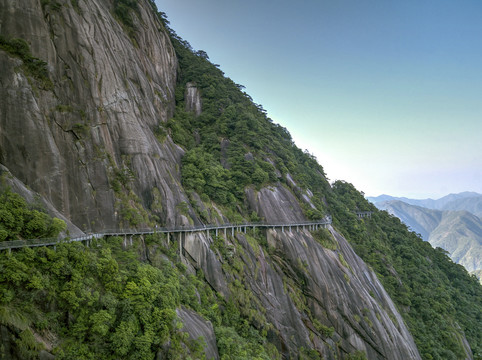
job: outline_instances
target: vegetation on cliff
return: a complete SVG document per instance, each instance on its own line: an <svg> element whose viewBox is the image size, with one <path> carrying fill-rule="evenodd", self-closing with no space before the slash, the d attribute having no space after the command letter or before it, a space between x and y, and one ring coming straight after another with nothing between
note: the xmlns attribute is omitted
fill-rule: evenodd
<svg viewBox="0 0 482 360"><path fill-rule="evenodd" d="M50 90L53 88L53 84L49 76L48 70L46 62L33 56L30 50L29 44L23 39L16 38L10 39L0 35L0 49L5 51L12 56L14 56L22 60L22 65L21 67L26 74L37 81L39 87L46 90Z"/></svg>
<svg viewBox="0 0 482 360"><path fill-rule="evenodd" d="M204 340L191 340L186 332L181 331L182 324L177 317L176 310L182 305L192 309L211 321L214 327L221 359L279 359L277 349L266 341L266 331L262 333L252 326L249 320L257 313L251 305L254 296L242 287L234 285L233 290L237 295L229 301L217 295L205 281L201 271L195 276L185 271L186 267L181 264L175 242L170 248L165 238L160 235L151 235L144 240L135 239L134 246L123 246L124 239L115 237L104 240L92 240L90 247L80 243L62 243L56 247L26 248L4 253L0 258L0 325L8 329L11 339L9 343L10 352L0 347L0 356L10 357L13 352L23 359L36 359L40 350L47 350L60 359L152 359L159 353L170 359L204 358ZM231 256L232 265L226 264L226 270L235 276L236 268L242 267L240 262ZM9 194L11 201L7 201L6 207L16 211L15 203L23 201L18 196ZM29 228L29 223L25 222L18 229L22 232ZM2 210L2 215L6 215L8 211ZM142 255L148 253L143 262Z"/></svg>
<svg viewBox="0 0 482 360"><path fill-rule="evenodd" d="M476 359L482 358L482 289L475 277L469 275L463 267L453 263L443 250L433 248L409 230L397 219L377 210L350 184L338 180L331 187L325 178L323 170L314 157L296 147L286 129L272 122L260 105L254 104L249 96L242 91L243 87L226 78L216 65L211 64L205 51L196 51L171 30L171 34L181 69L176 98L177 102L176 113L168 125L175 140L186 148L187 153L183 161L183 183L186 187L220 204L236 204L240 209L245 202L243 189L247 186L261 186L278 182L289 186L290 176L301 189L308 189L314 194L310 199L316 208L305 207L307 217L320 218L322 214L329 213L333 215L335 227L342 231L360 256L373 267L404 318L424 359L457 359L463 357L464 351L462 328ZM186 83L195 83L202 96L203 112L199 117L186 111L184 100ZM373 216L364 222L356 217L356 211L374 211ZM216 183L217 190L221 189L221 198L209 187ZM226 149L222 144L229 144Z"/></svg>
<svg viewBox="0 0 482 360"><path fill-rule="evenodd" d="M225 76L203 51L196 51L171 31L180 66L179 81L176 92L176 111L174 117L157 129L159 142L169 135L186 150L182 163L182 184L194 200L198 194L203 205L215 207L231 220L258 220L258 215L249 208L246 197L246 188L260 189L269 185L284 187L296 195L308 218L319 218L326 214L332 214L335 227L349 239L357 252L376 272L398 307L415 339L424 359L456 359L463 356L462 329L470 344L475 358L481 358L481 286L460 267L452 263L442 251L433 249L409 231L397 220L373 208L352 185L342 182L329 184L321 167L313 156L295 146L287 130L271 121L260 105L254 104L241 87ZM125 358L152 359L159 353L169 358L202 358L202 341L192 341L182 330L175 311L182 306L194 310L213 325L220 357L224 359L275 359L281 356L273 343L277 333L266 319L263 307L245 282L248 271L258 276L258 268L234 238L229 245L219 238L213 237L212 251L220 262L231 297L224 297L212 289L201 270L195 275L180 262L176 244L158 235L134 240L134 246L127 246L122 238L93 240L90 247L80 244L61 244L54 248L21 249L2 253L0 260L0 326L10 334L10 346L15 347L20 358L35 358L42 347L63 359ZM336 331L312 316L306 308L307 298L312 295L306 287L304 275L308 265L297 258L295 267L288 264L282 252L271 254L264 238L245 236L254 252L260 244L267 261L283 269L285 292L306 317L302 320L311 323L310 337L316 332L345 358L362 359L366 356L361 352L342 351L331 337ZM62 229L61 223L36 212L17 196L6 193L2 199L0 234L4 240L55 235ZM187 83L195 84L202 97L203 112L198 116L186 110L185 97ZM129 22L137 4L130 0L119 0L114 3L114 13L130 32L135 30ZM113 172L112 191L130 194L129 181L124 172ZM178 211L187 214L192 206L200 219L206 222L212 221L211 215L193 203L178 203ZM313 235L325 249L337 250L338 243L322 230ZM126 197L120 209L131 209L127 216L137 223L135 199ZM312 349L299 349L299 358L320 358L320 354ZM374 211L371 219L357 219L355 211ZM351 267L339 252L335 258L346 269ZM357 315L351 322L359 324L363 320ZM347 270L346 281L351 281Z"/></svg>
<svg viewBox="0 0 482 360"><path fill-rule="evenodd" d="M309 188L316 193L313 198L316 208L306 208L306 214L309 218L320 219L325 212L322 197L329 186L324 177L323 169L313 156L295 146L288 131L268 118L261 105L255 104L247 93L241 90L244 88L225 76L219 68L211 63L204 51L194 51L188 43L177 36L171 31L172 39L180 65L179 83L176 90L176 111L174 116L167 124L174 141L184 147L187 151L183 159L182 174L183 184L187 190L193 190L221 205L226 205L234 209L245 208L244 203L246 186L253 186L257 188L278 182L287 183L287 174L294 178L299 187L305 189ZM186 110L184 99L187 83L195 84L202 94L202 113L196 117L194 113Z"/></svg>
<svg viewBox="0 0 482 360"><path fill-rule="evenodd" d="M19 195L8 189L0 194L0 241L7 241L21 239L27 239L57 237L60 232L65 230L66 226L65 222L57 218L52 218L44 212L41 205L35 204L30 205Z"/></svg>

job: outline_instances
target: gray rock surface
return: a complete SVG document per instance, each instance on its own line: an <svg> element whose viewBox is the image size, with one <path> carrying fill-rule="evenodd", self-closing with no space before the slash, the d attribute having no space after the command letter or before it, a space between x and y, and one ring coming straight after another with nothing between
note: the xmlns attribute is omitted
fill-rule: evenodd
<svg viewBox="0 0 482 360"><path fill-rule="evenodd" d="M209 248L210 241L204 234L198 233L188 233L183 235L179 235L178 241L182 241L183 250L183 254L188 262L189 262L197 269L201 269L203 272L207 281L211 287L224 296L228 296L229 292L225 275L223 274L222 265L214 252Z"/></svg>
<svg viewBox="0 0 482 360"><path fill-rule="evenodd" d="M196 85L192 83L187 83L186 85L185 98L185 103L186 111L190 112L192 111L197 116L201 115L202 109L202 105L200 92Z"/></svg>
<svg viewBox="0 0 482 360"><path fill-rule="evenodd" d="M192 340L196 340L202 337L205 342L205 351L206 359L219 359L219 356L217 348L216 339L213 327L211 323L203 318L195 312L189 309L182 307L178 309L177 308L176 312L183 324L183 328L180 330L187 332Z"/></svg>
<svg viewBox="0 0 482 360"><path fill-rule="evenodd" d="M292 228L292 231L270 230L266 233L270 249L269 254L258 245L255 249L242 232L238 232L233 240L227 231L228 239L225 245L236 253L239 245L243 250L243 285L252 292L260 305L259 310L273 327L269 334L270 341L274 344L286 359L298 356L301 347L315 349L326 359L336 359L359 350L364 351L369 359L421 359L412 337L392 301L375 275L354 252L346 240L332 228L329 229L337 243L337 250L326 249L314 240L310 232ZM224 270L222 257L210 248L210 239L206 234L186 235L182 240L184 259L198 269L202 269L208 283L216 290L229 299L232 295L229 285L236 279ZM301 286L307 309L300 309L296 302L296 290L289 285L291 281ZM307 310L327 329L333 327L333 335L328 335L310 320Z"/></svg>
<svg viewBox="0 0 482 360"><path fill-rule="evenodd" d="M186 200L179 186L180 177L177 165L183 152L169 137L161 144L153 133L159 123L168 119L173 113L177 60L170 41L159 20L154 17L149 2L140 1L138 13L132 11L136 25L135 39L129 38L121 25L112 15L113 1L79 1L79 12L67 1L58 10L34 0L0 0L0 30L3 37L25 39L30 45L33 55L47 62L50 76L54 85L52 91L40 90L20 68L21 60L0 50L0 162L8 168L14 176L40 194L82 230L113 228L120 223L120 201L112 189L117 170L128 169L134 176L129 186L139 199L140 205L148 209L153 200L152 189L158 187L164 205L160 216L163 223L172 224L179 220L175 210L178 203Z"/></svg>
<svg viewBox="0 0 482 360"><path fill-rule="evenodd" d="M246 262L250 287L267 310L266 317L278 331L278 340L287 350L284 355L287 358L296 354L300 346L317 349L325 359L337 359L336 347L344 353L352 353L359 349L365 351L368 359L421 359L413 340L396 308L375 275L353 251L345 239L331 228L340 249L335 252L324 248L316 242L308 232L299 231L285 232L270 230L268 236L275 252L270 256L261 251L258 257L253 250L249 252L251 260ZM302 286L304 295L308 300L307 305L313 315L325 326L334 328L333 336L327 336L318 330L307 316L306 311L302 311L295 306L290 295L290 288L283 285L284 277L289 277ZM250 245L238 236L239 241L245 249L249 250ZM339 254L343 256L350 268L344 265ZM254 268L249 263L257 264Z"/></svg>
<svg viewBox="0 0 482 360"><path fill-rule="evenodd" d="M246 194L250 208L255 211L268 223L306 221L302 210L297 199L292 192L280 183L275 186L266 187L258 191L251 188L246 189Z"/></svg>

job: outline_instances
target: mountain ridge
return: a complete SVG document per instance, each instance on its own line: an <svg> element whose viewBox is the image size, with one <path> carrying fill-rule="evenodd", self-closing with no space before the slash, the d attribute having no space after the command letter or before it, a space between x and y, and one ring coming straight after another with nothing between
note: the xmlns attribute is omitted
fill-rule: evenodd
<svg viewBox="0 0 482 360"><path fill-rule="evenodd" d="M388 211L391 214L400 218L413 231L421 235L424 240L429 242L434 247L441 247L449 253L453 261L464 266L469 272L474 273L481 270L482 266L482 222L480 218L469 212L464 210L455 211L451 210L440 210L428 209L421 206L411 205L399 200L392 200L375 203L379 209Z"/></svg>
<svg viewBox="0 0 482 360"><path fill-rule="evenodd" d="M413 199L405 197L394 197L386 194L374 197L367 197L367 200L375 204L381 202L396 200L402 201L408 204L425 207L425 208L437 210L467 210L480 217L482 214L482 205L478 205L482 202L482 194L474 192L466 191L465 192L449 194L435 200L430 198L424 199ZM473 210L469 210L471 206Z"/></svg>

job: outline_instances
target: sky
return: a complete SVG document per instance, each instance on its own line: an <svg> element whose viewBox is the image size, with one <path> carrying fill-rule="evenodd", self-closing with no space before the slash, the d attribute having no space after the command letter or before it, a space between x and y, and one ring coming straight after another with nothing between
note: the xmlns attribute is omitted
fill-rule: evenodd
<svg viewBox="0 0 482 360"><path fill-rule="evenodd" d="M288 129L298 147L316 156L330 181L346 180L368 196L384 194L417 198L439 198L450 193L466 191L482 192L482 2L478 0L299 0L156 0L158 9L166 13L172 29L195 49L206 51L212 62L234 81L246 87L245 91L266 110L270 118Z"/></svg>

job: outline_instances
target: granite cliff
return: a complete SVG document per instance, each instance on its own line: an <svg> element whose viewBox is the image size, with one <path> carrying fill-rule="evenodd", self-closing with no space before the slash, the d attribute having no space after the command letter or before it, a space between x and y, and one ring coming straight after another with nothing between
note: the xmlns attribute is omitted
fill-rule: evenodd
<svg viewBox="0 0 482 360"><path fill-rule="evenodd" d="M72 1L0 0L0 160L3 177L2 186L8 186L27 198L39 197L50 215L64 218L71 234L122 227L177 226L207 222L220 223L236 219L287 222L304 220L331 212L329 201L319 194L332 191L322 172L312 167L318 186L307 186L303 176L289 173L297 164L284 164L275 158L276 149L268 149L262 161L257 159L256 146L243 145L242 164L254 168L250 176L257 182L235 193L240 202L230 209L213 201L225 189L221 183L209 197L199 191L203 186L213 185L214 180L190 182L181 170L200 165L195 152L179 140L182 133L171 120L178 110L193 122L208 123L213 120L203 118L204 96L211 97L217 86L203 87L193 81L183 84L179 80L187 71L180 65L168 31L150 1L131 2L108 0ZM261 245L241 233L223 240L198 234L184 237L182 244L182 260L189 273L198 274L219 296L251 311L246 317L249 326L265 332L265 339L284 359L311 355L329 359L351 358L363 355L370 359L420 359L419 351L397 308L374 273L354 251L336 226L344 223L340 217L324 236L331 245L324 247L311 231L269 231L259 237L267 240ZM193 309L179 306L176 312L186 331L193 339L203 335L207 357L220 358L213 325ZM231 155L237 145L234 139L193 130L186 141L196 145L208 138L219 153L219 165L208 167L220 173L236 170L237 163ZM3 355L20 358L15 352L15 326L3 322L1 336ZM155 265L163 256L157 247L144 244L144 239L137 239L140 260ZM218 107L223 117L240 109L227 101ZM243 126L251 132L255 122L249 117L229 126ZM295 154L309 167L313 159L295 149ZM165 357L167 343L156 349L157 359ZM26 66L32 61L38 65L40 75ZM283 138L287 139L286 130L273 127ZM51 354L42 349L42 358L51 358ZM229 203L230 193L219 202ZM132 8L118 8L128 2ZM359 220L354 227L364 227Z"/></svg>
<svg viewBox="0 0 482 360"><path fill-rule="evenodd" d="M25 40L34 56L46 62L51 86L43 86L25 72L17 71L23 60L4 51L0 54L1 74L0 83L1 133L0 137L1 161L16 178L40 194L73 223L85 230L117 227L127 201L136 202L136 206L148 207L153 201L152 188L158 189L164 205L158 214L168 223L176 222L175 205L185 198L179 186L180 176L176 168L183 151L168 138L163 144L156 140L154 130L159 122L166 121L173 114L177 63L176 56L167 35L148 2L140 2L135 18L138 30L131 38L112 14L114 3L108 1L86 2L80 1L75 8L70 2L40 1L2 1L0 20L2 36L7 39L17 38ZM132 189L136 198L123 201L112 189L115 178L132 173L136 179Z"/></svg>

